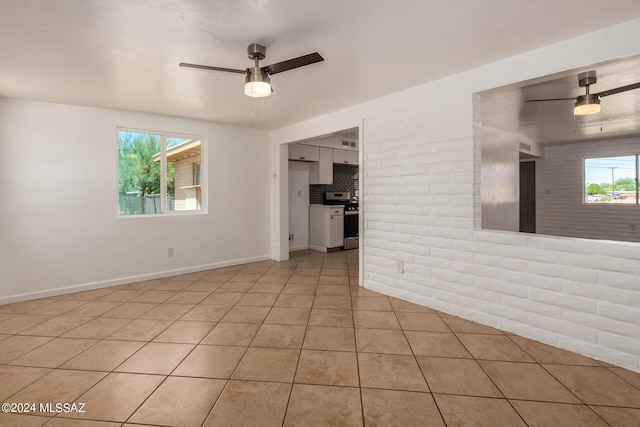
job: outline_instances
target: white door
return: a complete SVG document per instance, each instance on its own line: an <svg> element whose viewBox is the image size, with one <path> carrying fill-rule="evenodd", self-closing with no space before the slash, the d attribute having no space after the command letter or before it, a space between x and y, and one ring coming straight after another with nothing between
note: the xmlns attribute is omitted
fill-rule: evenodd
<svg viewBox="0 0 640 427"><path fill-rule="evenodd" d="M309 163L296 161L290 161L289 167L289 251L308 249L309 243Z"/></svg>

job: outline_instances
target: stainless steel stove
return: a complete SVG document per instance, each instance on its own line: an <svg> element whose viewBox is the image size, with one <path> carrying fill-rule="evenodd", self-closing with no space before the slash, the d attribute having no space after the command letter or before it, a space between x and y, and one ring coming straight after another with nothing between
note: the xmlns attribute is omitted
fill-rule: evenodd
<svg viewBox="0 0 640 427"><path fill-rule="evenodd" d="M349 192L323 192L323 205L335 205L344 206L344 249L351 249L359 247L359 204L353 201Z"/></svg>

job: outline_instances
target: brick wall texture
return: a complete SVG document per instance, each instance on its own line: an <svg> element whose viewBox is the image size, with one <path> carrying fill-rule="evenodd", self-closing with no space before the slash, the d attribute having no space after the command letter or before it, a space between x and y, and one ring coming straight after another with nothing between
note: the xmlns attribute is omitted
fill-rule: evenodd
<svg viewBox="0 0 640 427"><path fill-rule="evenodd" d="M619 57L637 50L640 28L637 20L627 24L464 72L279 130L275 134L275 141L293 141L327 133L331 128L340 129L363 123L361 178L363 189L360 199L364 231L360 241L363 258L363 283L365 287L609 362L640 372L640 245L636 244L481 229L481 157L482 125L479 96L476 92L601 61L603 57Z"/></svg>
<svg viewBox="0 0 640 427"><path fill-rule="evenodd" d="M175 210L186 210L186 190L180 187L190 186L195 184L194 179L194 164L199 164L201 160L200 152L187 158L182 159L175 162Z"/></svg>

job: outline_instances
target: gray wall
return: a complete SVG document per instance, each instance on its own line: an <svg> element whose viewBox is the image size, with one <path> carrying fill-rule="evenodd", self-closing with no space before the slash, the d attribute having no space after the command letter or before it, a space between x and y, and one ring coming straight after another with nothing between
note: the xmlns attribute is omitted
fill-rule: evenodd
<svg viewBox="0 0 640 427"><path fill-rule="evenodd" d="M640 205L588 205L583 203L583 162L585 157L609 157L635 154L640 151L640 138L611 141L601 141L585 143L560 145L547 147L545 157L536 161L536 173L537 233L542 234L610 240L640 242Z"/></svg>

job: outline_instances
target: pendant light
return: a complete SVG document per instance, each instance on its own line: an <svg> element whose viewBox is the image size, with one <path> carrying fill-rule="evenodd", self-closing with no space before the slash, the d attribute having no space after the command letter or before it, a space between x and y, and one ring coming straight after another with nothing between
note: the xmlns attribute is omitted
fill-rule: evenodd
<svg viewBox="0 0 640 427"><path fill-rule="evenodd" d="M245 95L252 97L264 97L269 96L272 92L272 88L270 84L270 78L267 72L257 66L248 69L245 78Z"/></svg>
<svg viewBox="0 0 640 427"><path fill-rule="evenodd" d="M600 100L598 96L586 93L586 95L578 96L574 108L574 115L580 116L587 115L595 114L600 112L601 110ZM588 92L588 85L587 90Z"/></svg>
<svg viewBox="0 0 640 427"><path fill-rule="evenodd" d="M589 115L599 113L601 110L600 99L598 94L590 94L589 89L590 89L590 85L596 83L596 79L595 74L591 75L588 73L579 76L579 86L585 87L585 95L577 96L574 108L574 115L579 116Z"/></svg>

